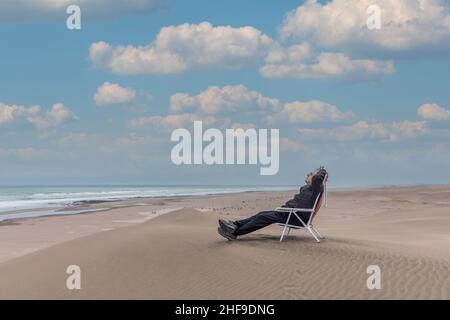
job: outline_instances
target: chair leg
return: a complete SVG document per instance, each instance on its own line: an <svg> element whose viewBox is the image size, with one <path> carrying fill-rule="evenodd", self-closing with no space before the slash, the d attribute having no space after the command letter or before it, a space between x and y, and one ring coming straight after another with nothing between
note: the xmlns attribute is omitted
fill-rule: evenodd
<svg viewBox="0 0 450 320"><path fill-rule="evenodd" d="M315 228L311 226L311 229L314 233L320 240L324 239L317 230L316 228L315 230Z"/></svg>
<svg viewBox="0 0 450 320"><path fill-rule="evenodd" d="M286 236L289 236L290 234L291 228L289 228Z"/></svg>
<svg viewBox="0 0 450 320"><path fill-rule="evenodd" d="M286 224L283 230L280 240L280 242L282 242L286 233L287 228L287 224Z"/></svg>
<svg viewBox="0 0 450 320"><path fill-rule="evenodd" d="M314 232L311 227L307 227L307 229L315 239L318 243L322 242L320 240Z"/></svg>
<svg viewBox="0 0 450 320"><path fill-rule="evenodd" d="M326 238L322 236L316 228L312 226L313 231L317 234L320 239L324 239Z"/></svg>
<svg viewBox="0 0 450 320"><path fill-rule="evenodd" d="M285 235L288 228L288 223L289 225L290 218L292 214L292 213L291 211L288 217L285 225L281 236L280 241L281 243L283 240Z"/></svg>

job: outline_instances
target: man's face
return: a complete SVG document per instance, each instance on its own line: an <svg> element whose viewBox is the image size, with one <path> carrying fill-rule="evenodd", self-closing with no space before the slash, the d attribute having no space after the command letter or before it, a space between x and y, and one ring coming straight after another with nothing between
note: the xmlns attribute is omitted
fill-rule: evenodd
<svg viewBox="0 0 450 320"><path fill-rule="evenodd" d="M309 172L311 173L308 173L306 177L305 182L307 185L311 185L312 183L312 179L314 175L314 172Z"/></svg>

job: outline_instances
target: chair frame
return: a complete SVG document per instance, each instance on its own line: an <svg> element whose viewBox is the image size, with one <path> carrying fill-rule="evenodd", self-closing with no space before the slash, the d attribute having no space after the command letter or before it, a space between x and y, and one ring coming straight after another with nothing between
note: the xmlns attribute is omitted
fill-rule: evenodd
<svg viewBox="0 0 450 320"><path fill-rule="evenodd" d="M317 206L323 194L325 197L325 207L327 207L327 196L326 183L324 183L324 189L323 193L319 193L315 201L312 209L299 208L295 208L279 207L274 211L289 213L286 223L278 223L278 225L284 227L281 235L280 242L282 242L285 237L289 236L291 229L297 229L295 230L303 229L307 229L314 238L320 244L321 239L325 239L319 232L312 224L312 221L315 216L316 212ZM297 212L305 212L310 213L308 220L306 224L298 215ZM293 214L300 222L303 226L288 224Z"/></svg>

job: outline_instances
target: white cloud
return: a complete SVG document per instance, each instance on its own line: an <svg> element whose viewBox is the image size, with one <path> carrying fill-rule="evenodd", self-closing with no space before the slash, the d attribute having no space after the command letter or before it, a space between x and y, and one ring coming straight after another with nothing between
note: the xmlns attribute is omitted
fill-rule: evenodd
<svg viewBox="0 0 450 320"><path fill-rule="evenodd" d="M252 62L257 58L265 55L274 44L272 39L257 29L249 26L237 28L229 26L219 26L215 27L208 22L197 24L186 24L165 27L161 29L154 42L146 46L120 46L114 47L104 42L98 42L91 45L90 52L90 59L94 65L109 68L113 73L130 75L137 74L167 74L184 72L194 67L220 67L230 68L239 67Z"/></svg>
<svg viewBox="0 0 450 320"><path fill-rule="evenodd" d="M119 137L115 140L115 144L119 146L127 147L132 146L155 145L161 144L162 143L166 141L160 137L153 135L142 135L144 136L139 135L134 132L130 132L127 136Z"/></svg>
<svg viewBox="0 0 450 320"><path fill-rule="evenodd" d="M104 18L116 16L121 16L131 14L140 14L152 12L158 8L160 1L156 0L129 0L125 1L121 0L51 0L2 0L1 3L0 17L2 21L15 20L34 20L60 17L64 18L66 15L66 9L69 5L76 4L80 6L83 18L85 17L89 19L94 18Z"/></svg>
<svg viewBox="0 0 450 320"><path fill-rule="evenodd" d="M90 46L89 53L89 57L92 63L97 66L106 67L105 61L106 62L110 59L110 55L113 50L113 47L109 44L103 41L98 42L94 43Z"/></svg>
<svg viewBox="0 0 450 320"><path fill-rule="evenodd" d="M255 129L258 127L253 123L245 123L233 122L232 124L227 127L230 129L235 129L233 130L242 129L245 131L249 129Z"/></svg>
<svg viewBox="0 0 450 320"><path fill-rule="evenodd" d="M423 119L428 120L437 121L441 121L450 120L450 110L448 110L436 104L424 104L418 108L418 113Z"/></svg>
<svg viewBox="0 0 450 320"><path fill-rule="evenodd" d="M297 101L285 104L280 111L272 115L267 116L266 121L271 124L286 122L291 124L302 123L333 122L338 122L347 121L356 117L352 112L346 112L340 111L336 106L320 101L314 100L306 102Z"/></svg>
<svg viewBox="0 0 450 320"><path fill-rule="evenodd" d="M305 42L305 43L293 45L287 48L277 45L269 52L265 58L266 63L270 64L285 63L287 62L292 63L298 63L303 61L310 60L314 53L313 49L309 43Z"/></svg>
<svg viewBox="0 0 450 320"><path fill-rule="evenodd" d="M357 1L349 0L335 0L322 4L314 0L309 0L287 15L281 27L280 33L283 38L292 38L303 41L309 41L322 47L329 48L337 48L357 51L363 48L370 48L385 52L405 52L416 49L425 50L436 50L443 47L449 49L450 33L450 9L448 3L443 0L361 0ZM370 5L377 5L381 10L381 30L369 30L366 25L369 15L366 11Z"/></svg>
<svg viewBox="0 0 450 320"><path fill-rule="evenodd" d="M71 120L76 120L79 118L70 111L71 110L61 103L55 104L48 111L44 113L40 106L36 105L28 107L15 105L7 105L0 102L0 125L12 122L18 119L25 119L39 130L45 131L58 126Z"/></svg>
<svg viewBox="0 0 450 320"><path fill-rule="evenodd" d="M33 159L42 157L47 155L49 150L45 149L38 149L30 147L27 148L10 148L8 149L0 148L0 157L2 158L7 157L11 157L18 158L24 160L31 160Z"/></svg>
<svg viewBox="0 0 450 320"><path fill-rule="evenodd" d="M14 105L7 105L1 102L0 103L0 125L11 122L16 118L21 117L26 117L35 115L40 111L40 107L38 106L33 106L29 107Z"/></svg>
<svg viewBox="0 0 450 320"><path fill-rule="evenodd" d="M202 121L205 127L210 126L215 126L219 125L223 121L229 121L228 119L224 119L220 120L212 116L202 116L195 114L171 114L166 116L159 116L143 117L135 119L129 122L129 127L132 129L144 128L145 127L153 129L171 130L179 128L191 127L194 121Z"/></svg>
<svg viewBox="0 0 450 320"><path fill-rule="evenodd" d="M399 122L395 122L391 124L390 132L390 140L393 141L404 138L414 138L418 136L428 132L427 123L424 121L403 121Z"/></svg>
<svg viewBox="0 0 450 320"><path fill-rule="evenodd" d="M364 121L360 121L352 125L330 128L318 128L320 129L305 128L297 129L303 139L316 139L335 141L351 141L367 139L384 140L392 142L395 142L402 139L410 139L424 134L428 132L427 126L425 121L413 122L409 121L397 122L386 124L377 122L371 123Z"/></svg>
<svg viewBox="0 0 450 320"><path fill-rule="evenodd" d="M170 74L179 73L187 70L188 66L182 57L169 51L160 51L150 45L137 47L129 46L123 46L113 47L105 42L98 42L91 45L90 50L90 59L95 66L106 68L117 74L131 75L140 74Z"/></svg>
<svg viewBox="0 0 450 320"><path fill-rule="evenodd" d="M71 120L76 120L79 118L69 110L65 105L61 103L57 103L52 106L50 110L49 110L43 115L35 115L28 117L28 121L34 125L37 129L45 131L49 129L54 128L67 122Z"/></svg>
<svg viewBox="0 0 450 320"><path fill-rule="evenodd" d="M274 57L266 60L273 62L263 66L260 70L260 74L267 78L297 78L301 79L314 78L333 78L367 76L391 74L396 70L392 61L387 61L363 59L353 59L342 53L321 53L315 60L309 63L303 63L304 57L280 56L274 64Z"/></svg>
<svg viewBox="0 0 450 320"><path fill-rule="evenodd" d="M70 133L60 138L55 142L58 146L67 147L79 146L91 143L93 143L95 136L83 132L79 132L77 133Z"/></svg>
<svg viewBox="0 0 450 320"><path fill-rule="evenodd" d="M308 148L305 145L294 140L289 138L281 138L280 141L280 151L285 152L293 152L304 151Z"/></svg>
<svg viewBox="0 0 450 320"><path fill-rule="evenodd" d="M355 115L351 112L344 112L339 110L336 106L320 101L307 101L309 102L296 101L285 104L274 98L267 97L260 93L249 89L243 85L230 85L222 87L211 86L197 95L193 96L183 93L177 93L171 96L170 103L172 113L179 113L188 111L199 116L204 115L208 115L225 114L232 117L236 114L243 115L248 115L254 118L262 119L270 125L282 123L296 124L301 123L334 122L341 122L354 119Z"/></svg>
<svg viewBox="0 0 450 320"><path fill-rule="evenodd" d="M118 84L106 82L101 86L99 87L94 97L95 103L99 106L111 105L116 104L122 104L132 102L136 97L136 93L134 89L130 88L126 88L122 87Z"/></svg>
<svg viewBox="0 0 450 320"><path fill-rule="evenodd" d="M182 93L178 93L171 96L170 101L172 112L180 112L186 109L196 110L202 113L211 114L215 114L223 112L230 112L265 111L273 111L280 107L280 102L276 99L265 97L259 92L250 90L243 85L230 85L220 88L216 86L211 86L207 89L196 96L192 96Z"/></svg>

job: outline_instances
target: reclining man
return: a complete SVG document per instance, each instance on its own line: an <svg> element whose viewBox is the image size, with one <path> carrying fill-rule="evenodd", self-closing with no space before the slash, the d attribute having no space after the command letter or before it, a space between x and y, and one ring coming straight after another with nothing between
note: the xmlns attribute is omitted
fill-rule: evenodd
<svg viewBox="0 0 450 320"><path fill-rule="evenodd" d="M289 213L273 211L263 211L249 218L237 221L231 221L219 220L219 224L218 233L223 237L231 241L236 240L238 236L245 235L275 223L286 223ZM283 207L292 208L297 208L312 209L319 193L323 193L323 181L327 178L328 174L324 167L320 167L320 168L308 174L305 180L306 185L302 186L299 193L295 195L295 197L287 202ZM310 213L302 212L298 212L298 215L306 225L308 221ZM291 216L289 224L294 225L302 226L301 222L294 216Z"/></svg>

